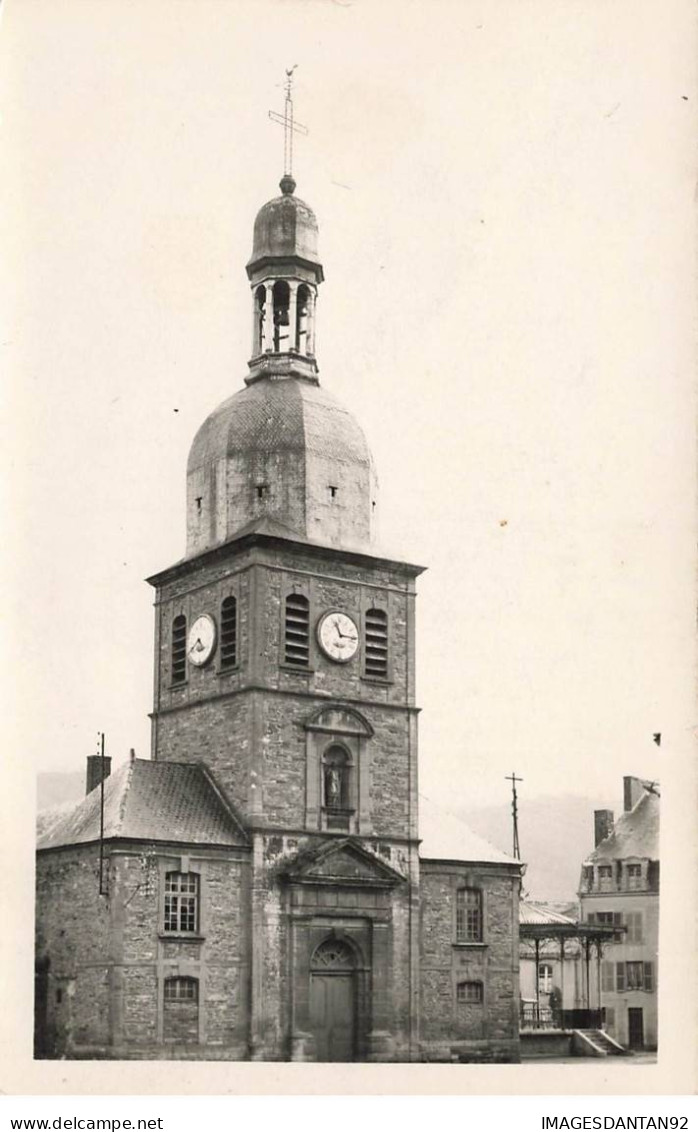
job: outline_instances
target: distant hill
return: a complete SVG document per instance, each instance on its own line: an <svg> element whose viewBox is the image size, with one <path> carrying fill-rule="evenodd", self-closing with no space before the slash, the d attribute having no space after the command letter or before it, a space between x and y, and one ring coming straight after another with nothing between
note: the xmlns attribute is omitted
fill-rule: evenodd
<svg viewBox="0 0 698 1132"><path fill-rule="evenodd" d="M605 805L597 800L570 795L527 800L520 812L519 832L522 855L527 864L523 890L534 900L571 902L576 900L581 864L593 847L593 811ZM511 815L510 805L500 805L493 807L453 811L475 832L503 851L511 853L512 840ZM38 775L38 807L40 811L79 801L84 795L85 781L83 772L53 772Z"/></svg>
<svg viewBox="0 0 698 1132"><path fill-rule="evenodd" d="M603 801L571 795L557 797L544 797L527 801L519 813L519 838L522 858L528 864L524 880L524 890L532 899L563 902L576 900L582 860L593 850L593 812L604 805ZM510 853L512 848L512 822L510 804L493 807L458 811L458 815L478 834L485 837L497 847Z"/></svg>
<svg viewBox="0 0 698 1132"><path fill-rule="evenodd" d="M85 772L60 772L40 773L37 777L37 810L40 811L57 808L71 802L78 802L85 794Z"/></svg>

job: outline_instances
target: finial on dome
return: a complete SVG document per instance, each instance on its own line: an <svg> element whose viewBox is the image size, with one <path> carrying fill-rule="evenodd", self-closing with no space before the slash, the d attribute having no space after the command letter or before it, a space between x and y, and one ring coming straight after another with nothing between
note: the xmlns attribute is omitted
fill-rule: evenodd
<svg viewBox="0 0 698 1132"><path fill-rule="evenodd" d="M293 195L296 188L296 182L291 175L285 174L280 181L279 186L284 196L285 195Z"/></svg>
<svg viewBox="0 0 698 1132"><path fill-rule="evenodd" d="M297 64L286 70L284 111L283 116L272 110L268 112L269 118L284 127L284 176L281 183L282 192L286 195L291 195L296 186L292 176L293 154L293 132L307 135L308 131L306 127L300 123L294 121L294 112L292 94L293 73L296 68ZM287 190L284 186L284 182L290 182L294 187Z"/></svg>

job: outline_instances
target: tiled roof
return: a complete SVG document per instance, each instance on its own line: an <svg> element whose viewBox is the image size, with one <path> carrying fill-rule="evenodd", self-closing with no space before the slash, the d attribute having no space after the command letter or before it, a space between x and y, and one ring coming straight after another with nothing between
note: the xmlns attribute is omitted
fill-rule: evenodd
<svg viewBox="0 0 698 1132"><path fill-rule="evenodd" d="M543 925L560 924L573 926L576 921L553 910L549 905L521 900L519 906L519 924L539 924Z"/></svg>
<svg viewBox="0 0 698 1132"><path fill-rule="evenodd" d="M104 837L126 839L229 846L246 844L245 832L206 769L201 764L183 764L135 759L121 767L104 782ZM97 841L100 834L100 791L99 786L66 814L50 815L48 822L39 820L38 850Z"/></svg>
<svg viewBox="0 0 698 1132"><path fill-rule="evenodd" d="M521 862L497 849L474 833L465 823L447 811L442 809L421 794L419 800L419 835L422 840L419 851L421 859L466 861L476 863L497 863L515 865Z"/></svg>
<svg viewBox="0 0 698 1132"><path fill-rule="evenodd" d="M659 860L659 814L660 802L659 795L653 791L646 791L631 810L620 815L614 825L612 833L596 847L588 857L586 863L599 860L635 858Z"/></svg>

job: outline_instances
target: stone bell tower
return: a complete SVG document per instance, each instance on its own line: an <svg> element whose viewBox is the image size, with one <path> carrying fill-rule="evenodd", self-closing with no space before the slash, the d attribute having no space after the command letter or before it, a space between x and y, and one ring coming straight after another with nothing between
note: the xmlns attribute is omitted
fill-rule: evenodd
<svg viewBox="0 0 698 1132"><path fill-rule="evenodd" d="M244 386L215 409L194 437L187 468L187 551L184 559L149 580L156 590L156 646L153 756L158 761L203 762L238 813L250 837L249 904L243 911L250 966L250 1057L262 1059L408 1060L417 1048L418 859L417 804L417 711L414 698L414 581L422 569L384 556L375 549L376 475L364 434L352 416L321 386L315 348L318 288L323 279L316 219L287 171L276 196L261 208L254 223L253 252L246 266L252 297L252 351Z"/></svg>

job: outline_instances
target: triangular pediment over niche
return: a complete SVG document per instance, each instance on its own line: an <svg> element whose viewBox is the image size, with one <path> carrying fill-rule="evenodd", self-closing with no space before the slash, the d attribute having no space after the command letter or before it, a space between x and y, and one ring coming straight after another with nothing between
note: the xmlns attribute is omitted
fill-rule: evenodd
<svg viewBox="0 0 698 1132"><path fill-rule="evenodd" d="M303 851L287 865L284 871L285 878L292 883L318 884L339 883L352 885L388 887L404 882L405 878L386 862L368 851L354 839L345 839L339 842L334 841Z"/></svg>

